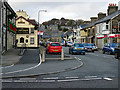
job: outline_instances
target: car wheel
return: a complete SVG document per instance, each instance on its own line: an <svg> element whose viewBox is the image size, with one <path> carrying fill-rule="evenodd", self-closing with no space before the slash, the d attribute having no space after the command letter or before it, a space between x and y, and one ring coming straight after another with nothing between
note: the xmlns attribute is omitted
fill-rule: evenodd
<svg viewBox="0 0 120 90"><path fill-rule="evenodd" d="M115 53L115 58L118 59L119 59L118 54L119 53Z"/></svg>
<svg viewBox="0 0 120 90"><path fill-rule="evenodd" d="M94 53L94 49L92 52Z"/></svg>
<svg viewBox="0 0 120 90"><path fill-rule="evenodd" d="M48 51L49 50L46 50L46 54L49 54Z"/></svg>
<svg viewBox="0 0 120 90"><path fill-rule="evenodd" d="M69 54L71 54L71 51L69 49Z"/></svg>
<svg viewBox="0 0 120 90"><path fill-rule="evenodd" d="M85 53L82 54L85 55Z"/></svg>
<svg viewBox="0 0 120 90"><path fill-rule="evenodd" d="M111 52L109 50L108 54L111 55Z"/></svg>
<svg viewBox="0 0 120 90"><path fill-rule="evenodd" d="M103 51L103 54L105 54L105 51Z"/></svg>
<svg viewBox="0 0 120 90"><path fill-rule="evenodd" d="M73 56L74 54L71 50L72 54Z"/></svg>

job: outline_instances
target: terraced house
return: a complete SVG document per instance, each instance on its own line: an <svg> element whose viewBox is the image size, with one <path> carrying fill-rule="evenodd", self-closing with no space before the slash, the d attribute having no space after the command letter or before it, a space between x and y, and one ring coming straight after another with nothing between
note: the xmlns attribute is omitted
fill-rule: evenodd
<svg viewBox="0 0 120 90"><path fill-rule="evenodd" d="M26 12L22 10L23 11L20 10L16 12L18 16L18 18L16 20L17 33L16 37L17 43L17 47L19 48L24 47L33 48L37 48L38 46L38 30L35 30L35 26L37 25L37 21L36 23L35 19L29 19L27 13Z"/></svg>
<svg viewBox="0 0 120 90"><path fill-rule="evenodd" d="M107 11L108 11L107 13L107 17L105 13L99 13L98 16L98 20L89 24L85 27L82 29L85 31L89 31L87 30L92 31L94 29L95 34L91 37L94 37L94 42L90 42L88 39L90 38L87 39L87 42L94 43L98 46L98 48L102 49L102 47L103 47L105 43L119 43L120 41L120 9L119 11L118 6L115 5L117 4L109 4ZM88 36L90 33L91 32L87 32Z"/></svg>
<svg viewBox="0 0 120 90"><path fill-rule="evenodd" d="M8 3L8 2L3 0L3 3L2 1L0 10L1 12L0 11L1 20L0 31L1 29L1 42L2 46L1 44L2 48L1 46L2 52L3 53L9 50L10 49L14 48L16 44L15 42L16 38L16 25L15 24L17 15L16 14L9 4Z"/></svg>

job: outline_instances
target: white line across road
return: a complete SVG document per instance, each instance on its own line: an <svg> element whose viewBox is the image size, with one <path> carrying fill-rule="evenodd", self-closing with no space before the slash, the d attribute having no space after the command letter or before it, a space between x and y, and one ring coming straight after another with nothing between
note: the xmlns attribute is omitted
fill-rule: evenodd
<svg viewBox="0 0 120 90"><path fill-rule="evenodd" d="M21 72L33 69L41 65L41 55L39 53L40 60L39 64L38 64L35 66L28 68L20 70L9 72L5 73L1 73L0 75L3 74L10 74L14 73Z"/></svg>

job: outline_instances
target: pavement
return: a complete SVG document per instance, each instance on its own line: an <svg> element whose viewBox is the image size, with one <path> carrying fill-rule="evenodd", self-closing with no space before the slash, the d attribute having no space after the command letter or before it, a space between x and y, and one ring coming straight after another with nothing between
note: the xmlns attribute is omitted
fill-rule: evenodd
<svg viewBox="0 0 120 90"><path fill-rule="evenodd" d="M22 56L19 56L19 51L20 53L19 49L16 49L12 48L10 49L2 55L1 56L2 61L1 59L2 62L1 64L3 65L1 66L7 66L12 65L17 63Z"/></svg>
<svg viewBox="0 0 120 90"><path fill-rule="evenodd" d="M8 68L3 68L2 71L3 71L2 73L2 77L5 78L23 77L35 76L42 75L52 74L57 73L64 72L69 70L73 70L81 67L83 64L82 62L74 58L70 58L70 57L65 55L65 59L66 57L71 59L59 60L61 59L54 59L55 58L60 58L61 55L56 54L55 56L55 54L51 55L51 54L47 54L46 57L47 58L45 62L43 63L41 63L41 61L39 53L39 49L30 49L28 50L27 50L23 57L13 66ZM52 56L53 59L51 59L48 58L50 57Z"/></svg>

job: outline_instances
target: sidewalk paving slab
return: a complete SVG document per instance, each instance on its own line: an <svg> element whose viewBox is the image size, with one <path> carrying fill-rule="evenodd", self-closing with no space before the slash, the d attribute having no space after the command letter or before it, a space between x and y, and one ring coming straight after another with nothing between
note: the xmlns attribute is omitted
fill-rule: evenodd
<svg viewBox="0 0 120 90"><path fill-rule="evenodd" d="M10 49L2 55L1 56L1 62L2 66L8 66L14 64L16 64L22 56L19 56L19 51L20 53L19 49L15 49L13 48L11 49Z"/></svg>

